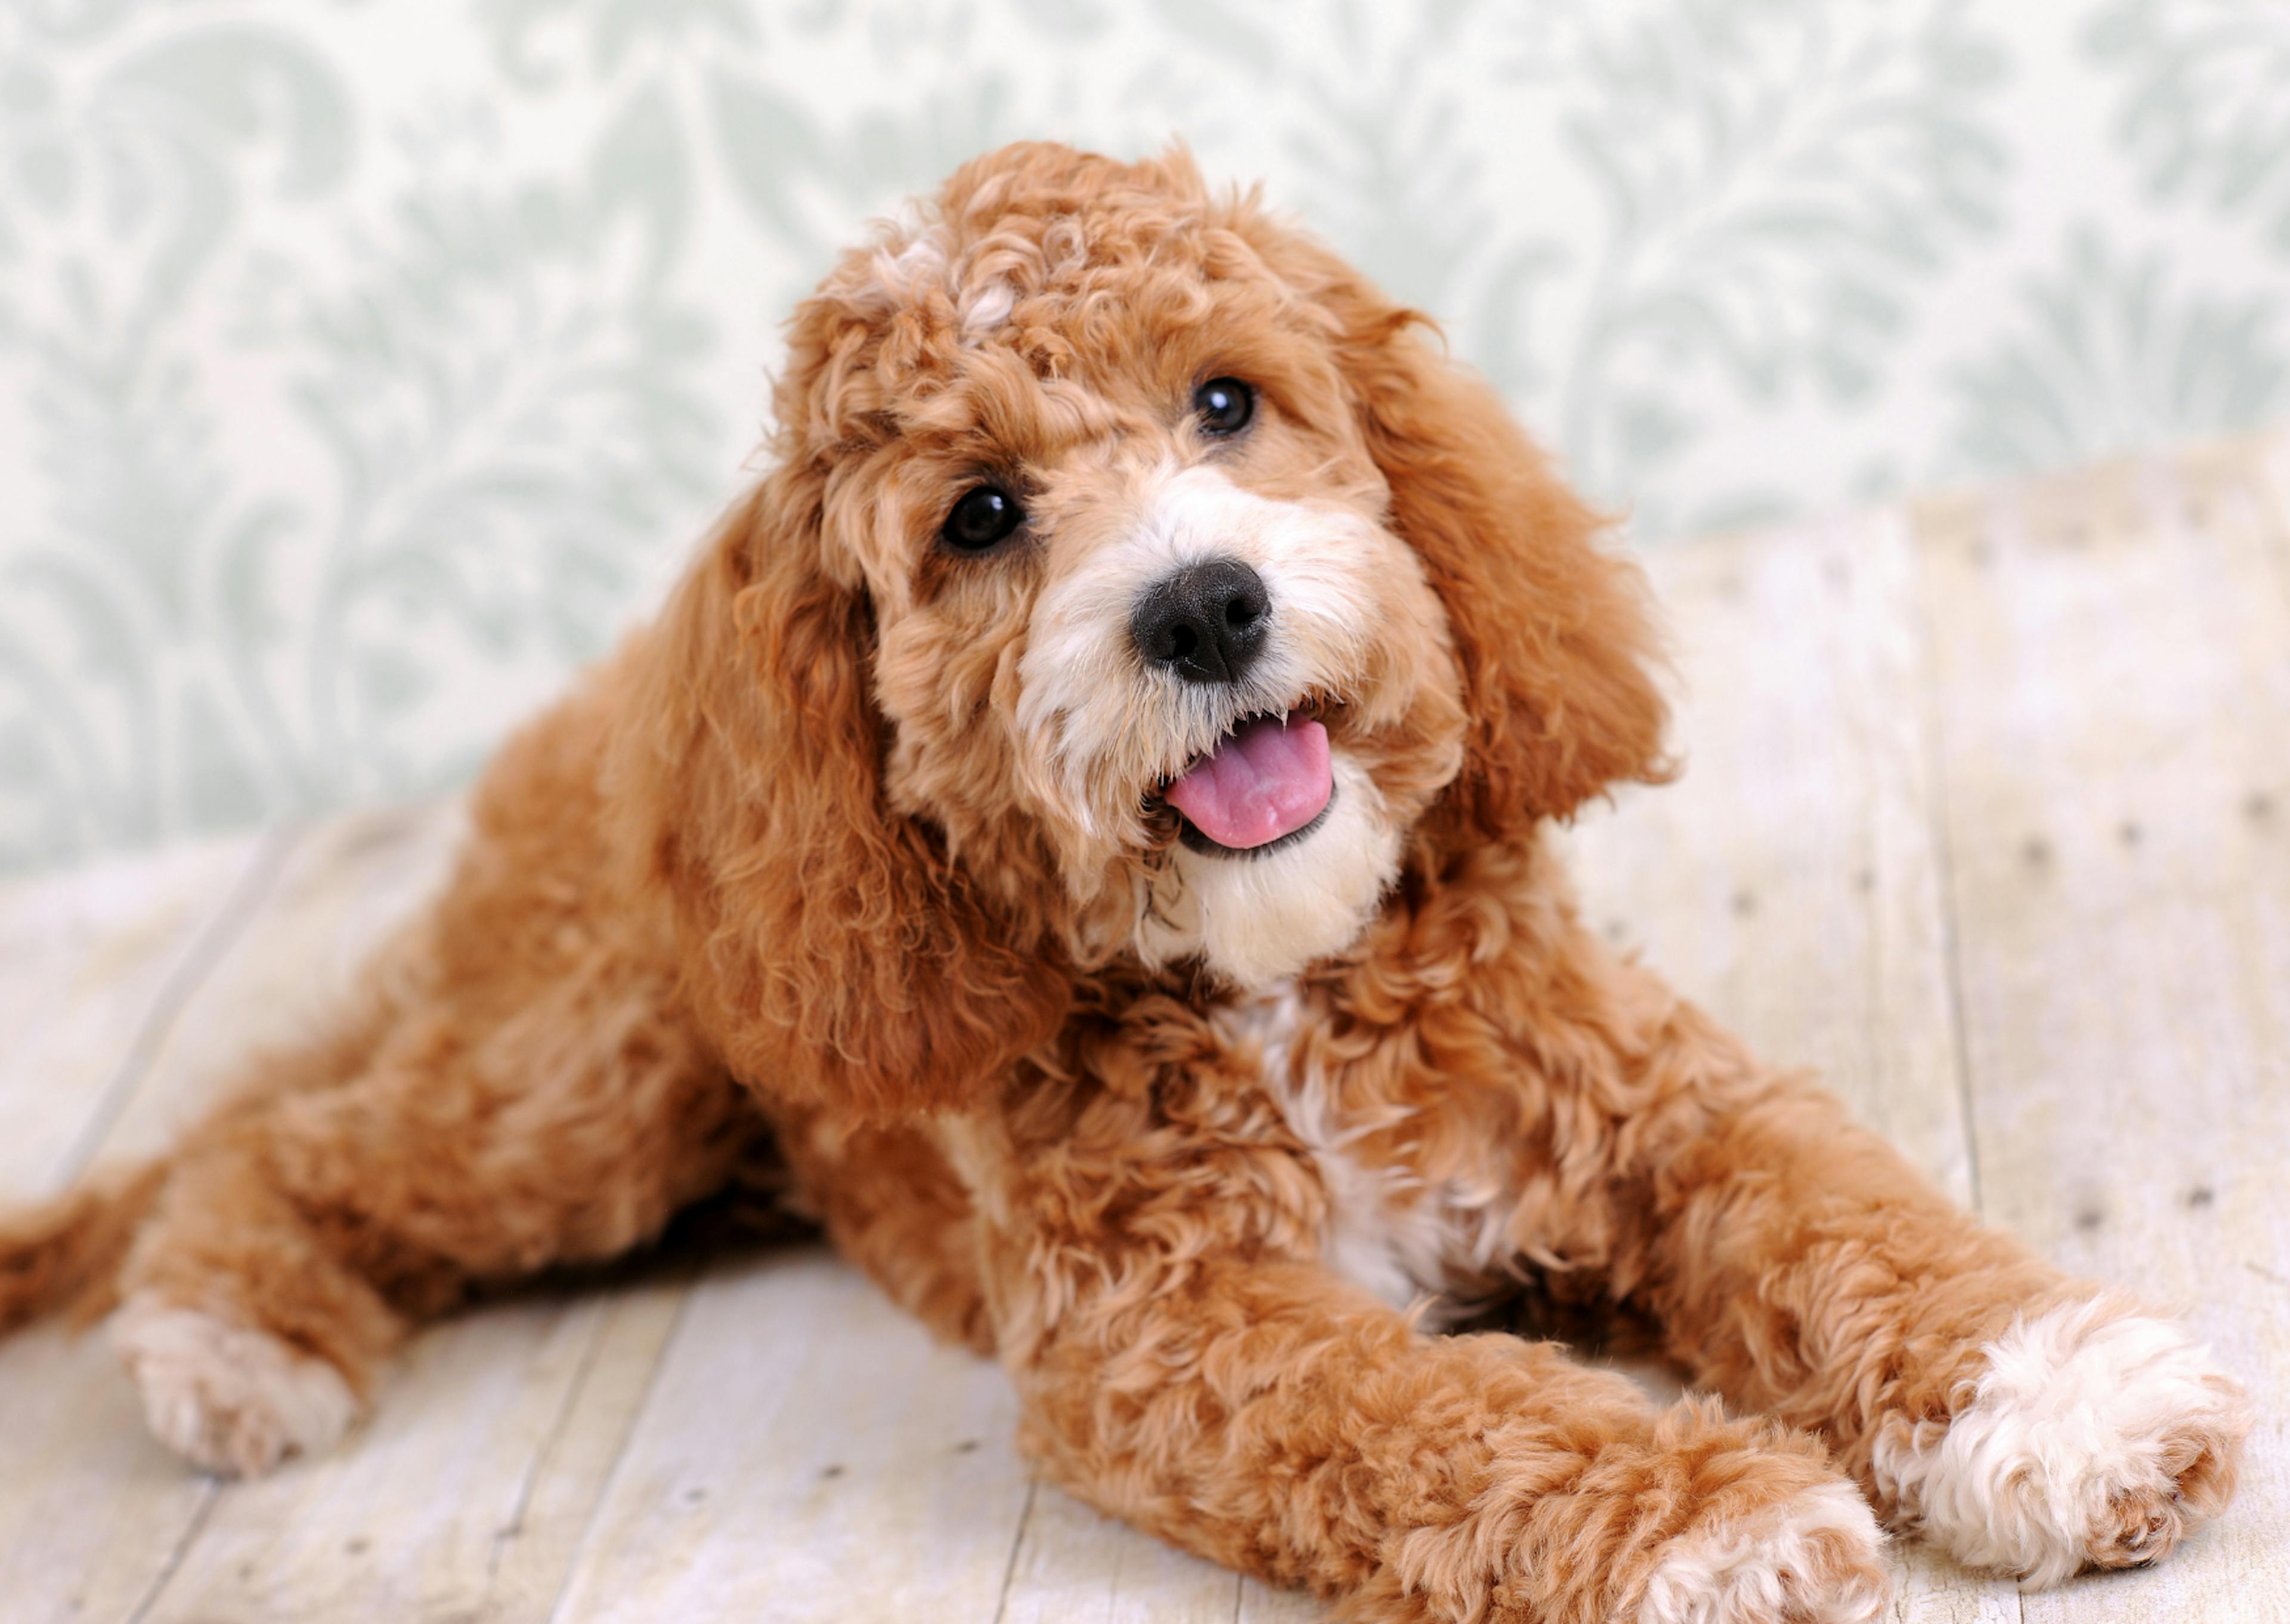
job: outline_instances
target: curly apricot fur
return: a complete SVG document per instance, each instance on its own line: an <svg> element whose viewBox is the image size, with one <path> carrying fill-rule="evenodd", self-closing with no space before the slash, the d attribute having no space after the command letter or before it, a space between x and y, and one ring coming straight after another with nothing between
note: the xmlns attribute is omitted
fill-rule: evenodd
<svg viewBox="0 0 2290 1624"><path fill-rule="evenodd" d="M1884 1604L1877 1530L1862 1504L2037 1576L2157 1555L2226 1499L2247 1412L2196 1347L1966 1217L1817 1088L1773 1069L1582 927L1543 831L1616 783L1666 772L1644 587L1493 397L1337 258L1247 198L1212 196L1181 153L1135 164L1023 144L967 165L919 218L847 256L794 319L768 472L710 537L659 619L502 750L475 796L473 832L446 892L372 964L356 1006L302 1047L252 1062L236 1094L165 1158L0 1228L0 1325L74 1298L108 1308L162 1432L203 1458L260 1468L338 1424L324 1366L361 1395L407 1326L480 1286L643 1244L681 1207L767 1163L849 1256L941 1333L997 1354L1023 1395L1023 1445L1056 1482L1194 1552L1333 1597L1352 1620L1863 1620ZM1093 631L1155 558L1245 542L1269 570L1292 685L1229 705L1319 706L1351 780L1368 911L1301 910L1283 931L1346 930L1266 986L1237 987L1214 956L1143 956L1140 916L1239 871L1185 868L1154 788L1232 724L1223 699L1150 683ZM1437 1306L1533 1281L1559 1297L1648 1310L1711 1396L1658 1412L1627 1382L1514 1336L1436 1334ZM1031 527L994 559L952 558L931 542L947 502L988 475L1022 494ZM1210 446L1187 426L1193 383L1229 374L1261 391L1248 438ZM208 1350L252 1347L300 1397L219 1380ZM1269 873L1315 884L1314 836ZM2045 1428L2081 1452L2013 1454Z"/></svg>

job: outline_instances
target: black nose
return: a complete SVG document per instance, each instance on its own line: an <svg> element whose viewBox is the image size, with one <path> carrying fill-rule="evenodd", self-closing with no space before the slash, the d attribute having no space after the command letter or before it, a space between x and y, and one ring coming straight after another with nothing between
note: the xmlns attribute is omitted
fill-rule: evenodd
<svg viewBox="0 0 2290 1624"><path fill-rule="evenodd" d="M1138 601L1131 622L1134 644L1148 664L1167 667L1189 683L1237 683L1266 644L1269 620L1269 598L1258 573L1237 558L1217 558L1186 565L1153 585Z"/></svg>

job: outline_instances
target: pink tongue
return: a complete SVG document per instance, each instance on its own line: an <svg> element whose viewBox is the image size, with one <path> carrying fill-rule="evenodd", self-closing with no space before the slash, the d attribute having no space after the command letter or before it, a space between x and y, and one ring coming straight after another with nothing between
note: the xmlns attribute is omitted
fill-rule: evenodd
<svg viewBox="0 0 2290 1624"><path fill-rule="evenodd" d="M1333 790L1327 737L1323 724L1312 719L1262 717L1247 723L1166 788L1165 797L1202 833L1220 845L1245 849L1263 844L1308 825L1327 804Z"/></svg>

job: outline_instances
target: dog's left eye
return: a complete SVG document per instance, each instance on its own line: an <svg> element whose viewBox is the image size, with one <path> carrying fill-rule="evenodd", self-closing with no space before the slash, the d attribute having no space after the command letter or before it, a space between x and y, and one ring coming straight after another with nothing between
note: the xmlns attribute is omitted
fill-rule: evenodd
<svg viewBox="0 0 2290 1624"><path fill-rule="evenodd" d="M941 527L941 535L948 544L960 551L975 552L989 548L1013 532L1024 520L1025 512L1015 498L997 486L983 485L974 488L957 500Z"/></svg>
<svg viewBox="0 0 2290 1624"><path fill-rule="evenodd" d="M1209 380L1197 387L1193 396L1194 408L1205 432L1221 436L1235 435L1246 426L1253 417L1254 392L1251 386L1229 376Z"/></svg>

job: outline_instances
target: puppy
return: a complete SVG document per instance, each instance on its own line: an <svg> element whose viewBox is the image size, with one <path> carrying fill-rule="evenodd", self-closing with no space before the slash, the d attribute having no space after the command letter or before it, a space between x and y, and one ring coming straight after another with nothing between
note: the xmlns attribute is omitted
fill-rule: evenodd
<svg viewBox="0 0 2290 1624"><path fill-rule="evenodd" d="M0 1235L0 1313L12 1322L71 1300L103 1310L157 1436L204 1468L252 1474L337 1439L408 1328L481 1286L624 1252L765 1156L848 1257L937 1332L999 1357L1023 1396L1022 1446L1049 1479L1189 1551L1333 1598L1357 1620L1867 1620L1886 1603L1879 1519L2030 1582L2157 1559L2229 1499L2246 1403L2190 1337L1962 1214L1824 1093L1771 1068L1581 925L1545 831L1614 784L1664 772L1643 585L1489 393L1424 340L1423 323L1251 199L1211 195L1181 154L1133 165L1033 143L974 161L914 221L847 255L794 317L768 473L707 541L659 619L505 748L475 794L474 829L448 891L374 963L356 1004L303 1047L264 1058L165 1161L86 1188ZM1658 1411L1626 1380L1509 1335L1438 1335L1415 1305L1483 1299L1532 1279L1562 1298L1647 1311L1709 1398Z"/></svg>

